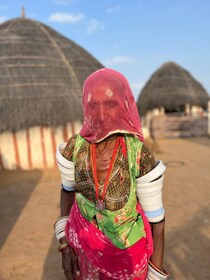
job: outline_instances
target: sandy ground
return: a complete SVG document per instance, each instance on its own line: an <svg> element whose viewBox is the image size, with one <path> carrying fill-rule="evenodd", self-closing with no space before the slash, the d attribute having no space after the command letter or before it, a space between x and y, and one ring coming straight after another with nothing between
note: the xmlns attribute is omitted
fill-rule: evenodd
<svg viewBox="0 0 210 280"><path fill-rule="evenodd" d="M156 159L162 159L167 166L167 170L165 174L164 197L166 212L166 236L165 267L170 273L170 279L183 280L199 280L210 279L210 138L192 138L190 139L178 139L162 140L157 142L158 151L156 155ZM54 238L53 225L59 214L59 190L60 178L57 170L37 171L0 171L0 178L0 253L0 280L60 280L64 279L61 267L61 255L56 251L57 243Z"/></svg>

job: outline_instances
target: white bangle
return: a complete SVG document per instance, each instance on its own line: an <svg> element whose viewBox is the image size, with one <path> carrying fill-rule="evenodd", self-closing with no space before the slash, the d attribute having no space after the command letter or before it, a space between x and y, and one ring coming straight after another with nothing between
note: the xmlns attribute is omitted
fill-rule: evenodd
<svg viewBox="0 0 210 280"><path fill-rule="evenodd" d="M74 187L75 181L74 184L71 186L67 186L62 183L61 186L61 188L68 192L72 192L76 190L75 189Z"/></svg>
<svg viewBox="0 0 210 280"><path fill-rule="evenodd" d="M75 167L73 162L68 160L65 158L64 157L61 152L64 147L65 149L66 143L64 143L57 146L56 157L58 167L61 173L61 178L62 184L67 191L69 190L70 191L72 190L75 183Z"/></svg>
<svg viewBox="0 0 210 280"><path fill-rule="evenodd" d="M137 178L137 197L147 218L148 218L149 222L157 222L161 221L164 217L165 213L163 206L162 195L163 181L164 177L163 172L165 171L165 167L162 161L158 161L156 167L145 175L139 178Z"/></svg>
<svg viewBox="0 0 210 280"><path fill-rule="evenodd" d="M58 240L63 237L65 236L65 228L68 218L69 217L66 216L59 218L54 225L55 232L55 236L57 240Z"/></svg>
<svg viewBox="0 0 210 280"><path fill-rule="evenodd" d="M147 276L146 280L164 280L168 279L169 275L165 270L163 271L162 271L157 268L149 261L148 265L148 269Z"/></svg>
<svg viewBox="0 0 210 280"><path fill-rule="evenodd" d="M63 230L63 231L57 234L56 235L56 239L59 240L63 237L65 236L65 230Z"/></svg>

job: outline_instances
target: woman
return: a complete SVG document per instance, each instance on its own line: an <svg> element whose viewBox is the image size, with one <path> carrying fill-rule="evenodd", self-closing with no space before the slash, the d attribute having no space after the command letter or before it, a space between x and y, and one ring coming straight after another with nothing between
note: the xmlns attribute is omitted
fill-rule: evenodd
<svg viewBox="0 0 210 280"><path fill-rule="evenodd" d="M60 243L58 249L62 254L62 265L66 279L141 279L167 279L167 274L162 268L164 248L164 212L161 195L164 167L160 160L156 165L154 156L150 149L145 145L135 101L127 80L122 74L111 69L104 68L93 73L85 80L82 101L84 116L83 126L79 134L71 137L66 145L59 145L56 156L62 179L61 200L61 217L55 224L55 234Z"/></svg>

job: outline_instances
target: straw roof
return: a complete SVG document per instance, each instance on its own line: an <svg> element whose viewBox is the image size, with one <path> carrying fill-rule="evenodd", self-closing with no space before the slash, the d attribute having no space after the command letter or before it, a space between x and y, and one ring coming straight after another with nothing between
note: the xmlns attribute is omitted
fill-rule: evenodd
<svg viewBox="0 0 210 280"><path fill-rule="evenodd" d="M0 25L0 132L8 130L15 131L25 128L38 125L51 125L56 126L71 121L82 118L81 98L83 83L86 77L94 71L104 66L82 48L72 41L68 39L49 27L39 22L23 18L18 18L6 22Z"/></svg>
<svg viewBox="0 0 210 280"><path fill-rule="evenodd" d="M200 83L194 79L190 73L177 64L172 62L169 62L162 65L151 77L141 92L137 102L138 109L141 115L145 115L147 111L156 108L164 107L167 112L174 112L184 108L186 104L199 106L206 110L207 106L207 102L209 99L209 95Z"/></svg>

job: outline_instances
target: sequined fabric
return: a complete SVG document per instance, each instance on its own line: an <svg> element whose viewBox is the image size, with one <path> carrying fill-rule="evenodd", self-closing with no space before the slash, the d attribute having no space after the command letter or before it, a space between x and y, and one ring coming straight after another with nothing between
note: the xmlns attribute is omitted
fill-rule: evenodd
<svg viewBox="0 0 210 280"><path fill-rule="evenodd" d="M151 150L147 145L143 144L141 152L140 163L140 177L146 174L150 171L155 167L155 158L154 154Z"/></svg>

